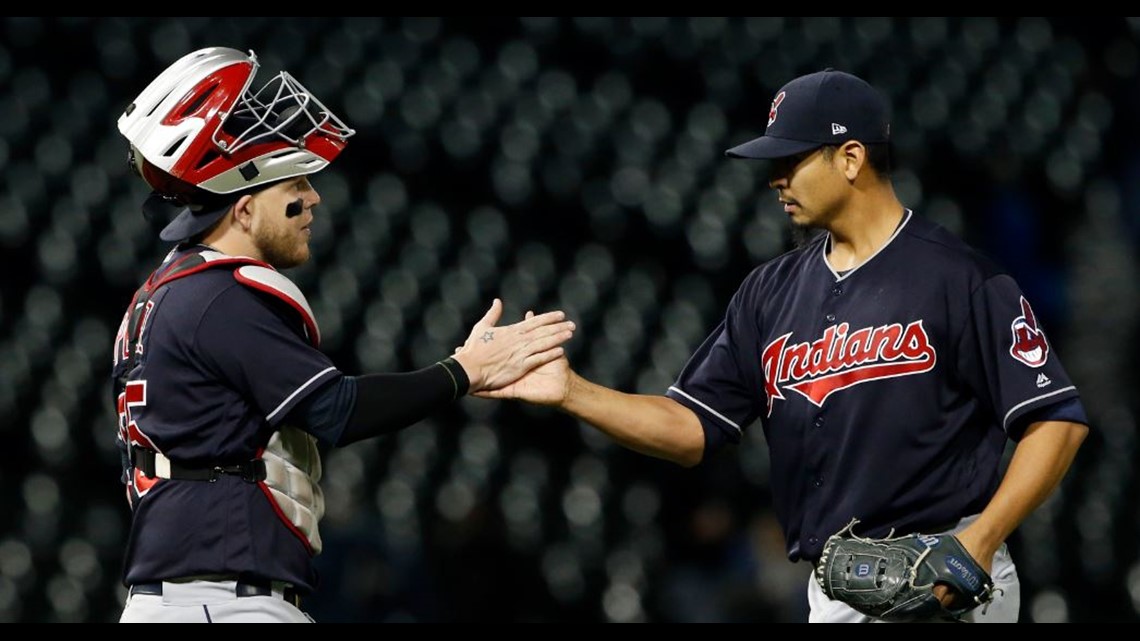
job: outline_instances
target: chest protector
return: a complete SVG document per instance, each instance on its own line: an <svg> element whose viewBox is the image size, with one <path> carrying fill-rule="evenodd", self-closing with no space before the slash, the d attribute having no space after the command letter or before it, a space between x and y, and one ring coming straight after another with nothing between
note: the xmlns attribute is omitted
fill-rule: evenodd
<svg viewBox="0 0 1140 641"><path fill-rule="evenodd" d="M312 435L292 426L281 426L271 437L260 458L265 462L266 479L258 484L273 503L278 516L304 541L311 554L316 555L322 550L322 543L318 527L325 510L324 498L319 483L322 473L321 463L316 440Z"/></svg>
<svg viewBox="0 0 1140 641"><path fill-rule="evenodd" d="M264 474L258 473L251 478L242 475L247 481L256 483L270 502L279 518L301 540L313 556L323 549L318 526L326 508L319 484L322 468L315 437L294 426L282 425L270 437L266 445L259 450L253 462L264 464ZM116 346L116 376L119 389L124 388L141 352L141 333L145 328L144 310L149 310L148 300L159 288L175 280L209 269L230 268L235 279L243 285L278 298L296 312L309 342L315 347L319 347L319 329L307 300L293 282L265 263L250 258L230 256L209 250L180 257L172 266L157 271L136 293L124 322L123 346ZM141 473L153 484L157 478L209 480L215 477L213 472L228 473L227 468L211 466L204 470L190 470L167 458L163 453L152 450L144 453L149 465L133 464L135 478Z"/></svg>

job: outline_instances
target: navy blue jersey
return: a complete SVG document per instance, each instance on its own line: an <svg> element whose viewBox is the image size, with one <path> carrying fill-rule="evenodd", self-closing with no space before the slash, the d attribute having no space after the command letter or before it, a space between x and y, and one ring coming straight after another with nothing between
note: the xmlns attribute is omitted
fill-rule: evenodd
<svg viewBox="0 0 1140 641"><path fill-rule="evenodd" d="M720 430L737 443L743 430L759 418L769 447L774 508L785 532L789 559L817 559L825 539L858 517L862 536L884 536L894 527L900 533L938 529L984 509L1000 481L1000 462L1007 439L1019 439L1019 416L1078 395L1016 281L948 231L907 211L900 227L882 249L857 268L840 275L827 264L828 234L753 270L732 298L723 320L692 357L667 395L695 411L707 430Z"/></svg>
<svg viewBox="0 0 1140 641"><path fill-rule="evenodd" d="M307 340L303 319L279 298L239 283L232 269L213 267L158 287L147 303L136 366L124 388L116 383L124 440L162 453L171 460L188 467L239 464L257 457L288 411L327 381L342 375L327 357ZM124 572L127 585L204 574L245 574L291 582L303 589L314 587L315 577L307 544L281 519L265 487L225 474L213 482L170 479L147 479L128 466L126 472L133 494L133 516ZM120 331L115 360L121 365L128 345ZM157 272L161 273L186 253L174 252Z"/></svg>

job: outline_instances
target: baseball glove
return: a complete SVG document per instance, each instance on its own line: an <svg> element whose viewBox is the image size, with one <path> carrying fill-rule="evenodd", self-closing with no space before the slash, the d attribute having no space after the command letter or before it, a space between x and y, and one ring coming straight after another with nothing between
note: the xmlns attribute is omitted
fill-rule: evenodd
<svg viewBox="0 0 1140 641"><path fill-rule="evenodd" d="M827 597L844 602L861 613L888 621L909 621L939 619L958 619L970 610L993 601L993 580L962 546L956 537L950 534L936 535L916 534L878 539L858 537L851 530L858 521L854 521L827 540L814 575ZM932 591L937 583L945 584L956 592L953 602L945 608Z"/></svg>

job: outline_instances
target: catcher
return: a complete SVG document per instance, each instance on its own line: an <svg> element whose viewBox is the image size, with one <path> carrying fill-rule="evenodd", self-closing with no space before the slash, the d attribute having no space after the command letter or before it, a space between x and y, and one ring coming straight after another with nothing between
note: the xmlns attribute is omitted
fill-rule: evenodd
<svg viewBox="0 0 1140 641"><path fill-rule="evenodd" d="M122 579L129 591L120 622L309 622L301 601L319 585L315 557L324 548L319 526L324 510L321 452L407 428L470 393L513 380L530 368L557 357L575 329L561 311L543 313L515 324L499 325L503 302L497 298L453 356L415 371L353 375L341 371L320 348L320 327L301 289L280 271L309 261L311 229L321 197L309 178L337 158L353 132L287 71L255 84L259 64L255 55L227 47L209 47L186 54L164 70L125 108L117 124L128 142L130 164L153 191L143 204L144 212L167 223L159 237L174 245L127 305L115 342L112 375L124 488L132 516Z"/></svg>
<svg viewBox="0 0 1140 641"><path fill-rule="evenodd" d="M1087 434L1087 421L1079 396L1028 301L1013 278L951 233L899 202L890 179L887 99L863 80L843 72L826 70L794 79L777 92L768 111L766 135L729 150L729 157L769 159L769 182L794 228L820 230L802 246L755 268L738 288L724 315L664 395L628 394L597 385L572 372L565 357L534 370L505 389L481 395L549 404L591 424L629 449L690 466L709 460L719 446L740 441L743 430L758 420L769 447L773 504L784 531L788 558L816 564L816 578L807 585L811 622L919 620L1016 621L1020 603L1018 575L1003 541L1059 484ZM1008 441L1018 443L1004 475L1002 457Z"/></svg>

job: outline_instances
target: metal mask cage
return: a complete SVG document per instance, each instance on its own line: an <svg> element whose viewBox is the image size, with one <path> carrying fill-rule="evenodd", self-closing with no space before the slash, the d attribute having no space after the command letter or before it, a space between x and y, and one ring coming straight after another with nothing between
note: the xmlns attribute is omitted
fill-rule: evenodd
<svg viewBox="0 0 1140 641"><path fill-rule="evenodd" d="M220 150L231 154L253 144L275 138L303 148L307 138L316 133L344 141L355 133L288 72L282 71L268 81L256 92L250 93L247 87L239 98L232 112L213 132L212 141ZM256 74L259 65L254 54L249 52L254 66L251 77ZM229 140L224 134L231 134Z"/></svg>

